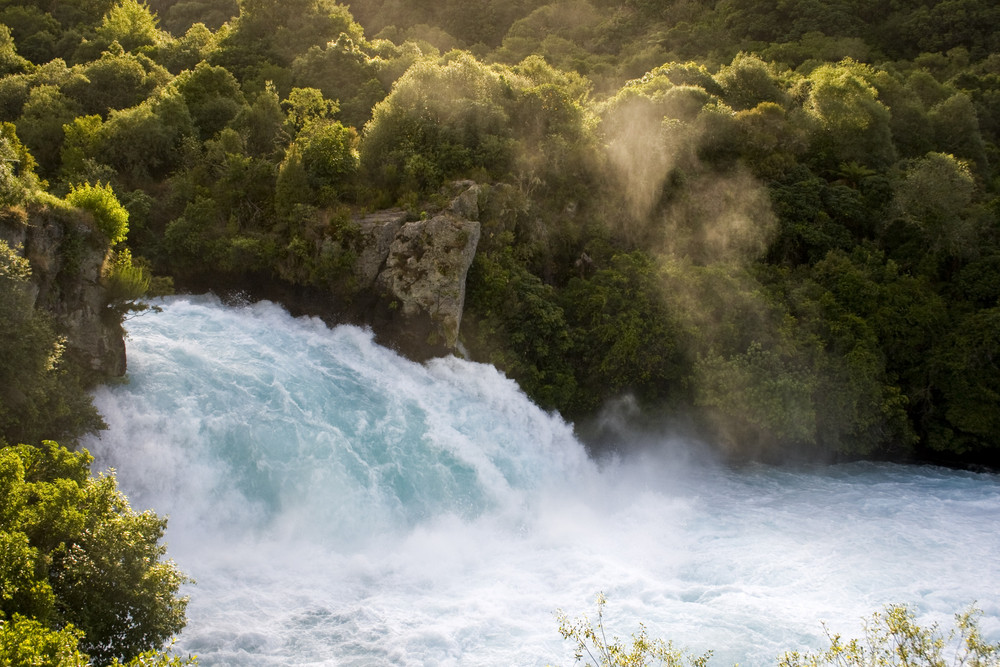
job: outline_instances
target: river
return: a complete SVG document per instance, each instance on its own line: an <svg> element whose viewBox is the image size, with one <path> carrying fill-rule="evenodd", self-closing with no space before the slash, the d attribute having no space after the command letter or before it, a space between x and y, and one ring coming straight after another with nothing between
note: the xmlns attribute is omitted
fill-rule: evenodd
<svg viewBox="0 0 1000 667"><path fill-rule="evenodd" d="M211 297L172 297L128 322L129 382L100 389L94 398L110 429L83 444L96 456L96 469L114 468L134 507L169 516L168 555L197 582L187 586L189 624L176 642L178 652L198 654L202 665L571 665L573 650L559 635L555 612L594 616L596 594L605 593L608 633L626 637L644 623L649 632L696 653L714 650L713 665L771 666L783 651L824 647L825 630L857 636L863 618L891 603L909 604L920 622L950 626L953 615L974 603L983 610L982 629L995 642L1000 633L1000 475L919 466L864 464L788 468L720 465L683 440L662 436L622 445L630 455L593 461L562 419L537 408L495 368L451 358L416 365L375 344L366 330L293 317L271 302L229 308Z"/></svg>

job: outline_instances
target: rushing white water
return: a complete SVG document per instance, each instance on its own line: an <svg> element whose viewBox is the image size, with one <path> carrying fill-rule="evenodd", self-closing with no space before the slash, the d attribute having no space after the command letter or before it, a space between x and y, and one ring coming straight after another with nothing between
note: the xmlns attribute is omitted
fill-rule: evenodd
<svg viewBox="0 0 1000 667"><path fill-rule="evenodd" d="M594 464L563 421L534 407L509 380L490 367L448 358L415 365L374 344L367 332L351 327L328 328L313 318L294 319L272 303L230 309L209 298L176 298L128 323L129 383L99 390L95 399L111 428L84 445L96 455L98 468L114 467L134 506L169 515L169 555L191 576L189 622L176 647L199 655L202 665L519 665L572 664L572 649L559 637L554 611L593 615L595 594L606 592L608 631L626 637L643 621L650 632L698 653L714 649L713 665L770 665L782 651L823 647L824 629L856 636L861 618L889 603L909 603L921 621L949 625L953 614L978 601L987 638L1000 639L1000 476L923 467L849 465L803 470L756 467L734 470L691 459L680 443L658 442L654 453Z"/></svg>

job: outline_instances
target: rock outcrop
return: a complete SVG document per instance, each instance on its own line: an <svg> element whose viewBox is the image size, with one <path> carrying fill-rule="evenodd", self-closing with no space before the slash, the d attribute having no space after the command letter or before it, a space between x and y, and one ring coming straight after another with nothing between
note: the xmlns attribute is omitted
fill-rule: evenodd
<svg viewBox="0 0 1000 667"><path fill-rule="evenodd" d="M408 213L400 209L382 210L363 217L356 221L360 229L360 236L358 258L354 267L359 289L364 291L373 290L378 277L384 268L394 240L407 219Z"/></svg>
<svg viewBox="0 0 1000 667"><path fill-rule="evenodd" d="M464 306L466 277L475 255L480 235L479 206L480 186L468 180L452 185L453 198L443 210L409 222L405 211L384 211L359 219L361 246L355 272L360 292L373 295L371 311L366 318L381 338L413 356L423 356L418 350L453 351L457 345Z"/></svg>
<svg viewBox="0 0 1000 667"><path fill-rule="evenodd" d="M419 360L457 352L466 292L466 278L479 244L481 207L487 199L489 186L461 180L447 186L423 214L415 214L412 210L386 209L338 221L304 244L304 254L293 258L274 273L251 273L237 276L205 267L204 273L180 276L177 283L181 290L197 292L211 291L241 299L268 299L282 304L294 314L318 316L330 325L345 323L371 327L380 343L393 348L412 359Z"/></svg>
<svg viewBox="0 0 1000 667"><path fill-rule="evenodd" d="M35 307L50 313L61 333L66 336L68 350L99 377L123 377L126 369L126 355L123 330L119 316L108 308L106 291L101 282L102 271L109 254L108 241L83 215L41 208L25 214L21 209L7 209L0 218L0 236L27 258L32 269L32 282L35 287Z"/></svg>

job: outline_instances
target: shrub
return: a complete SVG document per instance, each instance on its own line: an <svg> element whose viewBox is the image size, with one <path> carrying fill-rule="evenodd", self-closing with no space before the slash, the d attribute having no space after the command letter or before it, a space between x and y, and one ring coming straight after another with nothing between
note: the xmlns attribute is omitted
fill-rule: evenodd
<svg viewBox="0 0 1000 667"><path fill-rule="evenodd" d="M942 635L936 624L927 629L917 625L912 611L905 605L890 605L882 612L876 612L864 624L864 637L844 643L839 635L829 635L830 647L823 651L809 654L787 653L779 660L778 667L945 667L951 665L974 665L978 667L997 667L1000 663L1000 644L988 644L982 639L978 626L979 609L974 608L956 615L955 628L946 636Z"/></svg>
<svg viewBox="0 0 1000 667"><path fill-rule="evenodd" d="M603 593L597 596L598 613L596 625L585 616L571 621L562 611L558 611L559 631L564 639L571 640L575 643L575 657L578 662L586 655L588 659L587 665L597 667L644 667L648 665L660 665L664 667L706 667L711 653L700 656L692 656L659 638L650 638L642 623L638 632L633 634L631 644L625 644L617 636L607 639L603 618L606 599Z"/></svg>
<svg viewBox="0 0 1000 667"><path fill-rule="evenodd" d="M150 271L144 264L133 261L131 253L128 249L116 251L104 275L104 282L108 302L111 307L122 312L130 310L144 310L146 306L136 303L149 292L151 281Z"/></svg>
<svg viewBox="0 0 1000 667"><path fill-rule="evenodd" d="M0 507L0 535L11 535L5 555L13 544L16 557L0 566L0 618L10 617L0 625L0 664L81 665L76 644L96 666L127 661L160 649L169 638L184 628L187 598L176 595L187 579L166 556L161 542L167 521L150 512L135 512L118 488L113 474L92 477L88 470L93 458L85 451L75 453L47 440L40 446L0 446ZM38 590L36 595L7 595L7 590ZM18 653L8 642L22 642Z"/></svg>
<svg viewBox="0 0 1000 667"><path fill-rule="evenodd" d="M905 605L889 605L881 612L876 612L864 624L864 638L843 642L840 635L828 635L830 647L814 653L787 652L778 659L777 667L960 667L964 665L979 667L1000 667L1000 643L991 644L983 640L978 623L981 612L974 607L955 616L955 626L947 635L943 635L936 624L926 628L917 625L912 611ZM562 610L556 612L562 638L574 642L574 657L578 662L586 658L588 667L644 667L654 665L666 667L706 667L712 652L697 657L675 647L672 642L650 637L642 623L637 633L633 633L631 645L624 643L617 636L607 637L604 621L605 595L597 595L597 623L585 617L570 620Z"/></svg>
<svg viewBox="0 0 1000 667"><path fill-rule="evenodd" d="M71 205L91 213L97 226L108 239L112 246L124 241L128 232L128 213L118 200L109 184L105 185L99 184L93 185L87 183L77 186L72 186L65 200Z"/></svg>

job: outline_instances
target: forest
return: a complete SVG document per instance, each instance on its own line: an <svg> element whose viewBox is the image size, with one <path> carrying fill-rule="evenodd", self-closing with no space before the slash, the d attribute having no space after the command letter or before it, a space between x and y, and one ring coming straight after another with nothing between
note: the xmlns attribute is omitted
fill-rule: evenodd
<svg viewBox="0 0 1000 667"><path fill-rule="evenodd" d="M328 0L1 0L0 22L0 219L11 229L45 218L64 228L57 289L71 290L86 228L102 242L106 318L118 322L171 290L238 289L333 296L347 310L366 299L349 269L359 252L357 217L393 207L418 220L443 207L450 182L479 182L482 233L468 278L460 349L512 377L539 406L562 414L594 448L607 445L602 416L623 412L632 423L680 429L717 445L735 460L831 460L863 458L996 466L1000 459L1000 26L1000 7L986 0L786 0L776 3L729 0L410 1L360 0L347 6ZM103 427L86 391L105 379L75 358L56 319L35 301L34 266L17 246L0 239L0 437L0 468L1 618L23 620L0 625L0 657L16 632L42 631L41 653L79 646L102 664L148 659L178 627L184 604L173 597L183 578L156 549L162 522L130 510L111 477L87 478L85 454L71 453L81 435ZM82 618L66 584L111 547L96 526L128 532L147 569L126 575L144 578L152 629L126 640L100 618ZM85 513L66 509L91 494Z"/></svg>

